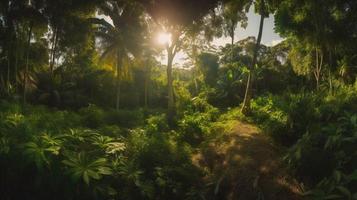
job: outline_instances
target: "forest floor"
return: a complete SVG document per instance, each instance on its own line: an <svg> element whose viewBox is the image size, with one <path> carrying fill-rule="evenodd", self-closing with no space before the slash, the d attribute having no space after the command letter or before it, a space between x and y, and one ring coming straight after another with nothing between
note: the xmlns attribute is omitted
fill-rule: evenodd
<svg viewBox="0 0 357 200"><path fill-rule="evenodd" d="M207 181L212 183L212 190L209 199L250 200L298 200L303 199L301 196L301 188L295 179L289 175L282 161L282 155L278 148L274 145L269 136L261 132L258 128L253 125L237 121L231 132L219 138L212 142L198 154L194 156L194 162L201 167L205 168L209 172L210 176Z"/></svg>

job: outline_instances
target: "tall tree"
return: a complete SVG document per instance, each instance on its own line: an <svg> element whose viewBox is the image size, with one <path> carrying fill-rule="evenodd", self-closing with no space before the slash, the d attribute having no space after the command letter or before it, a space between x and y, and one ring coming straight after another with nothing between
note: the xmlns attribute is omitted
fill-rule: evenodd
<svg viewBox="0 0 357 200"><path fill-rule="evenodd" d="M9 0L0 1L0 14L1 32L2 30L0 41L1 39L1 44L2 50L1 54L2 60L6 62L7 70L7 74L6 83L3 85L6 86L8 93L11 86L10 73L15 75L14 81L16 86L16 84L18 49L17 47L20 39L20 34L18 28L23 20L20 19L23 12L25 6L24 2L17 2Z"/></svg>
<svg viewBox="0 0 357 200"><path fill-rule="evenodd" d="M45 33L43 32L44 28L45 30L47 25L44 16L42 12L43 5L41 1L30 0L27 4L23 5L22 16L20 17L24 23L25 23L28 30L27 34L26 45L26 46L25 69L23 75L23 105L25 105L27 100L27 91L29 84L29 58L31 41L33 33L37 30L43 30L39 32Z"/></svg>
<svg viewBox="0 0 357 200"><path fill-rule="evenodd" d="M116 73L116 108L118 111L120 107L121 77L121 71L124 59L127 59L131 56L136 54L139 50L139 41L142 37L141 34L144 26L141 22L141 17L142 13L139 6L133 2L115 1L108 1L100 6L101 13L107 16L111 19L112 23L110 23L103 19L96 18L91 21L98 25L98 30L96 33L100 40L101 47L103 50L102 55L102 59L106 58L114 61Z"/></svg>
<svg viewBox="0 0 357 200"><path fill-rule="evenodd" d="M204 16L208 14L210 10L214 9L217 5L218 1L216 0L163 0L151 1L141 0L142 3L151 17L152 17L161 30L171 35L171 41L166 45L167 63L167 87L168 93L167 116L168 121L170 125L173 125L175 112L175 107L173 85L173 78L172 74L173 60L177 53L182 50L184 44L191 35L200 31L199 25L202 25Z"/></svg>
<svg viewBox="0 0 357 200"><path fill-rule="evenodd" d="M299 53L299 56L306 61L310 60L310 75L315 78L316 89L319 89L323 72L328 72L330 88L331 90L331 71L336 70L338 66L338 61L342 61L346 56L352 58L354 57L356 49L354 45L357 39L356 34L357 26L354 22L357 18L357 5L356 1L350 0L342 0L338 1L330 0L318 0L312 1L304 0L300 1L292 0L284 0L275 14L275 19L276 29L279 34L292 40L294 45L294 54ZM295 61L295 68L299 67L306 67Z"/></svg>
<svg viewBox="0 0 357 200"><path fill-rule="evenodd" d="M228 1L222 5L223 28L223 32L225 36L229 36L231 39L231 46L232 50L231 54L232 58L234 57L233 52L233 48L236 30L239 22L242 28L246 28L247 26L247 21L248 19L246 15L247 10L248 12L249 6L247 6L249 1L239 1L238 3L233 1Z"/></svg>
<svg viewBox="0 0 357 200"><path fill-rule="evenodd" d="M73 50L75 46L79 46L85 43L86 37L90 31L88 30L90 26L86 22L87 18L91 17L95 15L95 10L97 5L103 1L99 0L90 0L86 1L78 0L69 1L53 0L45 0L44 12L50 29L47 36L49 45L49 53L50 57L49 62L49 70L52 76L56 67L56 60L60 57L69 52L68 49Z"/></svg>
<svg viewBox="0 0 357 200"><path fill-rule="evenodd" d="M249 72L247 80L246 89L244 98L241 110L243 114L248 114L250 111L250 103L252 96L252 87L254 79L254 68L256 67L258 54L262 37L264 24L264 19L269 16L269 13L273 12L279 3L279 0L258 0L254 1L250 2L255 5L255 11L259 13L260 17L259 30L254 52L251 65L249 67Z"/></svg>

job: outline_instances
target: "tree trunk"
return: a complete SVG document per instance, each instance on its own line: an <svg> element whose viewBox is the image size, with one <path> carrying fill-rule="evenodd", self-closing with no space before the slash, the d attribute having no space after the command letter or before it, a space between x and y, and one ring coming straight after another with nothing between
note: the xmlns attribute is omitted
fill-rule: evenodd
<svg viewBox="0 0 357 200"><path fill-rule="evenodd" d="M320 77L319 68L319 53L317 48L316 47L315 53L316 61L315 66L316 64L315 69L315 73L316 87L317 92L319 89L319 75Z"/></svg>
<svg viewBox="0 0 357 200"><path fill-rule="evenodd" d="M195 92L196 94L194 95L198 95L199 91L198 88L197 77L196 79L197 75L196 70L194 70L193 77L195 88Z"/></svg>
<svg viewBox="0 0 357 200"><path fill-rule="evenodd" d="M332 80L333 82L332 77L331 69L332 67L332 53L330 49L329 54L329 71L328 69L329 77L329 92L332 96L333 94L333 85Z"/></svg>
<svg viewBox="0 0 357 200"><path fill-rule="evenodd" d="M234 56L233 49L234 51L234 45L233 47L234 43L234 39L235 39L234 35L235 29L233 23L235 22L232 22L231 33L231 62L233 62Z"/></svg>
<svg viewBox="0 0 357 200"><path fill-rule="evenodd" d="M231 45L233 51L234 39L234 32L233 30L231 37ZM233 56L233 52L232 50L232 54Z"/></svg>
<svg viewBox="0 0 357 200"><path fill-rule="evenodd" d="M121 92L120 75L120 69L121 61L121 57L118 52L117 54L116 67L116 110L118 111L120 107L120 96Z"/></svg>
<svg viewBox="0 0 357 200"><path fill-rule="evenodd" d="M144 96L144 106L147 110L148 106L148 92L149 76L150 76L149 71L150 71L149 68L149 62L146 63L145 75Z"/></svg>
<svg viewBox="0 0 357 200"><path fill-rule="evenodd" d="M7 65L7 85L6 83L7 91L8 96L10 93L10 89L11 85L10 80L10 67L11 69L10 64L11 64L10 61L10 50L7 51L8 55L7 62L8 60Z"/></svg>
<svg viewBox="0 0 357 200"><path fill-rule="evenodd" d="M23 92L23 106L27 105L26 104L26 99L27 91L28 83L27 85L28 80L29 66L29 58L30 46L32 30L32 23L30 23L28 34L27 46L26 57L26 63L25 67L24 80L23 85L24 83Z"/></svg>
<svg viewBox="0 0 357 200"><path fill-rule="evenodd" d="M264 23L264 21L265 15L264 17L265 8L264 1L262 0L261 2L260 19L260 23L258 36L255 48L252 62L250 68L248 77L247 82L244 100L243 103L241 110L241 112L245 115L249 114L250 112L250 103L252 95L252 88L254 76L254 68L257 62L258 51L259 51L262 35Z"/></svg>
<svg viewBox="0 0 357 200"><path fill-rule="evenodd" d="M51 75L53 75L54 68L56 55L56 52L58 40L58 27L56 27L53 33L52 44L52 50L51 54L50 69Z"/></svg>
<svg viewBox="0 0 357 200"><path fill-rule="evenodd" d="M174 119L175 110L174 105L174 101L173 86L172 67L174 55L172 51L172 48L169 48L168 51L168 55L167 74L167 79L168 83L167 87L168 91L168 104L167 117L169 125L173 125Z"/></svg>
<svg viewBox="0 0 357 200"><path fill-rule="evenodd" d="M15 83L14 88L15 88L15 92L17 92L18 86L18 81L17 77L18 73L18 43L16 39L15 48L15 58L14 73L14 79Z"/></svg>
<svg viewBox="0 0 357 200"><path fill-rule="evenodd" d="M323 62L323 54L317 47L315 50L316 55L315 53L316 61L315 67L314 74L316 82L316 89L318 92L320 85L320 80L322 68Z"/></svg>

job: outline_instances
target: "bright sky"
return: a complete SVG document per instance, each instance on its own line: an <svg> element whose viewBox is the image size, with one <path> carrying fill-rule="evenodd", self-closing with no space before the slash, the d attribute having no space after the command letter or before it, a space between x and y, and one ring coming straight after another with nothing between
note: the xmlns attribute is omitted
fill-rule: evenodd
<svg viewBox="0 0 357 200"><path fill-rule="evenodd" d="M235 41L240 40L245 38L249 36L253 36L257 37L258 33L259 26L260 20L260 16L254 13L252 8L247 15L248 17L248 25L246 29L243 29L239 26L235 34ZM274 30L274 19L273 15L270 15L270 17L265 19L264 22L264 26L262 38L262 43L268 46L276 45L277 44L282 41L282 39ZM212 42L216 45L225 45L226 43L230 43L230 38L219 38Z"/></svg>
<svg viewBox="0 0 357 200"><path fill-rule="evenodd" d="M260 16L254 12L251 8L247 15L248 19L248 25L246 29L242 29L240 26L236 29L235 36L235 41L243 39L249 36L253 36L257 37L258 33L259 26L260 20ZM271 14L270 17L265 19L263 32L262 39L262 43L268 46L272 46L277 44L283 40L274 30L274 18ZM179 52L176 56L174 60L174 65L180 67L185 61L186 56L183 52ZM221 38L217 38L211 43L217 47L219 46L223 46L228 43L230 43L230 38L223 37ZM167 60L166 56L162 56L159 61L163 64L167 64ZM103 16L99 16L110 22L111 20L107 17Z"/></svg>
<svg viewBox="0 0 357 200"><path fill-rule="evenodd" d="M245 30L240 27L236 29L235 34L235 42L239 40L243 39L249 36L253 36L257 37L258 33L260 20L260 16L259 15L254 13L253 9L250 9L249 13L247 14L248 20L248 25ZM274 19L273 15L270 15L270 17L265 19L264 24L262 39L262 43L265 45L269 46L273 46L279 43L283 40L274 30ZM231 42L231 39L226 37L221 37L223 38L217 38L211 43L214 45L218 47L219 46L223 46L226 44ZM184 53L180 51L176 56L174 60L174 65L179 66L183 64L186 57ZM162 58L161 63L164 64L167 62L165 58Z"/></svg>

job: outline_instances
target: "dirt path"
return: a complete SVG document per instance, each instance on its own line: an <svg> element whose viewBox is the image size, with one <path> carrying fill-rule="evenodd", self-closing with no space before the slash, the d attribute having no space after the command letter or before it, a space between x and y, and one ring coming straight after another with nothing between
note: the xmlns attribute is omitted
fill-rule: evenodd
<svg viewBox="0 0 357 200"><path fill-rule="evenodd" d="M213 142L199 154L195 158L196 163L207 170L210 175L207 181L212 182L210 192L209 199L236 200L299 200L301 199L299 186L296 181L287 174L281 162L281 155L271 141L269 137L263 134L259 129L252 125L240 122L237 122L236 126L230 134L226 134Z"/></svg>

